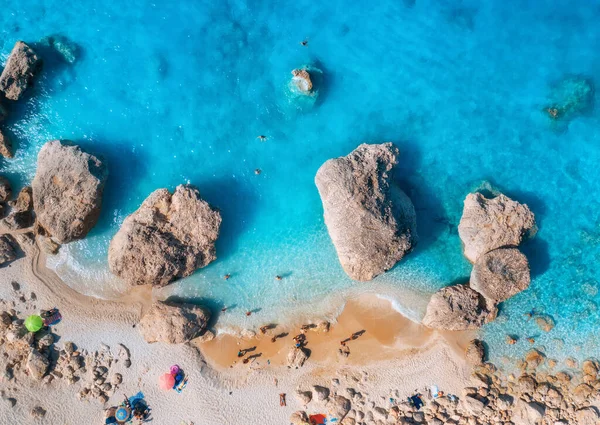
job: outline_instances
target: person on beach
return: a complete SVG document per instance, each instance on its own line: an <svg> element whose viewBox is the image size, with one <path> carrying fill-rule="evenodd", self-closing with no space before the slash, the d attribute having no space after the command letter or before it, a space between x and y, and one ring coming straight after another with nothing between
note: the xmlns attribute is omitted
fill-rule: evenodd
<svg viewBox="0 0 600 425"><path fill-rule="evenodd" d="M267 325L260 327L260 331L262 334L266 334L267 330L268 332L269 326Z"/></svg>
<svg viewBox="0 0 600 425"><path fill-rule="evenodd" d="M243 361L243 364L247 364L250 360L250 357L247 357L249 358L245 358Z"/></svg>
<svg viewBox="0 0 600 425"><path fill-rule="evenodd" d="M307 46L308 44L308 40L303 40L303 41L299 43L303 46Z"/></svg>
<svg viewBox="0 0 600 425"><path fill-rule="evenodd" d="M245 350L241 350L241 348L238 352L237 357L240 358L244 356L245 352Z"/></svg>
<svg viewBox="0 0 600 425"><path fill-rule="evenodd" d="M281 393L280 395L279 393L280 401L280 405L281 407L285 407L286 405L286 395L285 393Z"/></svg>
<svg viewBox="0 0 600 425"><path fill-rule="evenodd" d="M226 312L227 311L227 307L225 307L221 309L221 312Z"/></svg>

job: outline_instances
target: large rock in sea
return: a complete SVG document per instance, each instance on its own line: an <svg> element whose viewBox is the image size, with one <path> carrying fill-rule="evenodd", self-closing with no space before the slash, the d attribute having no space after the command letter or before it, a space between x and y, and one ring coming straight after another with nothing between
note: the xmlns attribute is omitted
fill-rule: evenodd
<svg viewBox="0 0 600 425"><path fill-rule="evenodd" d="M9 136L1 129L0 130L0 155L6 158L13 158L13 149L12 142Z"/></svg>
<svg viewBox="0 0 600 425"><path fill-rule="evenodd" d="M41 68L42 62L33 49L22 41L17 41L8 59L0 78L0 91L2 91L7 99L14 100L19 100L32 83L35 76Z"/></svg>
<svg viewBox="0 0 600 425"><path fill-rule="evenodd" d="M56 240L62 244L83 238L91 230L98 220L101 208L103 191L108 174L105 164L99 159L85 152L78 146L68 141L55 140L45 144L38 154L37 169L35 177L32 183L34 207L39 225Z"/></svg>
<svg viewBox="0 0 600 425"><path fill-rule="evenodd" d="M535 223L534 215L527 206L514 201L502 194L491 199L487 199L480 193L474 193L467 195L464 204L463 214L458 227L459 235L464 246L464 255L474 264L481 255L498 248L510 246L517 246L526 238L533 235L537 229Z"/></svg>
<svg viewBox="0 0 600 425"><path fill-rule="evenodd" d="M470 279L470 286L484 296L497 302L504 301L529 287L530 281L530 273L529 264L526 257L517 248L499 248L482 255L477 260L473 268Z"/></svg>
<svg viewBox="0 0 600 425"><path fill-rule="evenodd" d="M304 69L294 69L292 72L292 82L295 87L299 91L304 94L310 94L313 88L313 84L308 70Z"/></svg>
<svg viewBox="0 0 600 425"><path fill-rule="evenodd" d="M148 312L141 319L138 327L143 337L148 343L161 342L171 344L179 344L187 342L199 336L206 330L210 316L210 311L202 307L190 304L178 304L166 302L155 301Z"/></svg>
<svg viewBox="0 0 600 425"><path fill-rule="evenodd" d="M354 280L367 281L390 269L409 252L412 250L417 240L416 225L416 216L413 204L406 194L392 182L389 173L397 162L398 150L390 143L373 145L362 144L347 156L328 160L318 170L315 180L324 208L324 219L344 271Z"/></svg>
<svg viewBox="0 0 600 425"><path fill-rule="evenodd" d="M125 219L120 229L114 237L110 244L108 257L110 270L116 275L133 285L151 284L157 286L164 286L176 279L190 275L197 269L205 266L216 259L215 242L218 238L221 221L220 213L200 198L198 190L191 186L179 185L173 195L166 189L156 190L143 202L139 209Z"/></svg>
<svg viewBox="0 0 600 425"><path fill-rule="evenodd" d="M445 287L441 289L433 295L427 307L426 313L422 321L423 325L433 328L452 331L461 330L478 329L484 324L492 320L496 317L497 311L495 304L488 300L479 293L468 286L463 284Z"/></svg>

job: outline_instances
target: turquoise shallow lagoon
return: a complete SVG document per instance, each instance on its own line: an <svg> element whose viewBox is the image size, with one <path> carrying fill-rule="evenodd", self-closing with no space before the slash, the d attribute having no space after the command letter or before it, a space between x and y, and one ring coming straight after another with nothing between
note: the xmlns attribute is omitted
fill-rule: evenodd
<svg viewBox="0 0 600 425"><path fill-rule="evenodd" d="M520 355L531 347L524 338L531 336L559 358L571 355L581 358L598 353L600 230L600 118L597 107L555 126L543 111L554 85L567 75L581 75L600 84L600 2L587 0L527 1L471 1L383 0L365 7L364 2L326 2L208 1L152 2L24 0L3 5L0 15L0 50L3 62L18 38L33 43L50 34L62 34L79 45L78 60L70 66L47 52L44 72L27 102L18 107L8 125L19 147L14 161L0 160L0 170L18 186L34 177L36 153L45 141L57 138L72 139L107 159L110 172L101 221L86 240L66 246L49 263L70 286L92 295L112 294L123 286L107 273L107 247L119 225L153 189L190 182L198 186L203 197L222 210L223 228L217 247L218 261L161 293L230 308L219 320L222 326L255 324L336 310L347 293L374 291L393 298L398 309L418 320L431 293L449 283L467 280L471 267L462 255L457 230L465 195L487 181L517 200L527 203L537 216L541 231L523 248L532 262L533 281L530 289L504 303L499 319L482 330L494 360ZM342 271L324 226L320 201L314 182L315 171L328 158L347 154L362 142L394 141L402 153L395 177L412 199L418 212L419 247L393 270L370 283L353 283ZM286 90L291 69L308 64L324 72L317 102L301 102ZM522 314L534 308L555 318L556 328L546 335ZM504 343L507 332L523 338L513 347ZM262 133L269 138L264 144L255 138ZM248 319L244 311L261 309ZM233 276L227 283L221 277L228 272Z"/></svg>

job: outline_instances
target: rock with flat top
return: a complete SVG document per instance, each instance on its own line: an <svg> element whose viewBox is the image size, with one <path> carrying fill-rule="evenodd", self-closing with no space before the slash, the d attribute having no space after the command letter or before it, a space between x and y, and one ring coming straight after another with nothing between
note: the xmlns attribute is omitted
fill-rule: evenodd
<svg viewBox="0 0 600 425"><path fill-rule="evenodd" d="M304 94L310 94L313 88L313 84L308 70L304 69L294 69L292 72L292 83L295 87L299 91Z"/></svg>
<svg viewBox="0 0 600 425"><path fill-rule="evenodd" d="M13 147L11 139L8 135L4 130L0 129L0 155L6 158L13 158L14 154L13 151Z"/></svg>
<svg viewBox="0 0 600 425"><path fill-rule="evenodd" d="M6 98L12 100L18 100L23 96L25 92L32 84L34 78L41 68L42 62L41 60L32 48L22 41L17 41L13 49L10 54L0 78L0 89Z"/></svg>
<svg viewBox="0 0 600 425"><path fill-rule="evenodd" d="M81 239L93 228L99 218L104 187L108 176L106 165L98 158L84 151L78 146L69 141L54 140L47 143L43 146L38 155L36 175L32 183L34 205L39 226L45 230L48 235L53 237L58 243L62 244Z"/></svg>
<svg viewBox="0 0 600 425"><path fill-rule="evenodd" d="M302 347L293 347L289 352L287 358L288 364L290 367L297 368L302 367L308 358L310 354L308 350Z"/></svg>
<svg viewBox="0 0 600 425"><path fill-rule="evenodd" d="M480 256L475 263L470 278L470 287L486 297L495 301L500 302L504 301L529 287L530 281L530 270L527 258L517 248L499 248L486 253Z"/></svg>
<svg viewBox="0 0 600 425"><path fill-rule="evenodd" d="M48 370L49 365L50 363L47 357L42 354L36 349L32 349L28 356L26 365L30 375L32 378L38 381L41 381Z"/></svg>
<svg viewBox="0 0 600 425"><path fill-rule="evenodd" d="M368 281L390 269L414 248L417 240L415 211L412 202L391 179L390 173L397 162L398 150L390 143L373 145L362 144L347 156L328 160L321 166L316 175L315 180L323 203L325 223L343 269L353 280Z"/></svg>
<svg viewBox="0 0 600 425"><path fill-rule="evenodd" d="M545 411L545 406L535 402L527 402L520 398L515 404L513 409L512 418L512 422L516 425L538 425L544 415Z"/></svg>
<svg viewBox="0 0 600 425"><path fill-rule="evenodd" d="M475 263L480 256L495 249L512 246L518 246L524 239L533 235L537 231L534 215L530 210L527 205L516 202L502 194L490 199L486 198L480 193L471 193L465 198L463 213L458 229L459 235L464 247L464 253L468 260Z"/></svg>
<svg viewBox="0 0 600 425"><path fill-rule="evenodd" d="M494 319L497 313L497 309L495 305L487 300L481 294L464 284L460 284L442 288L432 296L428 305L425 316L422 322L425 326L432 328L447 330L457 330L478 329L484 324Z"/></svg>
<svg viewBox="0 0 600 425"><path fill-rule="evenodd" d="M338 423L342 421L351 409L351 402L346 398L339 395L330 398L326 406L330 417L333 418L337 418Z"/></svg>
<svg viewBox="0 0 600 425"><path fill-rule="evenodd" d="M7 264L11 262L17 258L17 254L15 250L14 243L14 239L9 235L0 235L0 266Z"/></svg>
<svg viewBox="0 0 600 425"><path fill-rule="evenodd" d="M313 398L320 402L327 400L330 394L330 390L326 387L316 385L314 386L313 387Z"/></svg>
<svg viewBox="0 0 600 425"><path fill-rule="evenodd" d="M125 219L121 227L110 243L109 252L109 267L113 273L133 285L151 284L155 286L164 286L175 280L189 275L216 259L215 242L218 238L221 222L221 214L201 198L198 189L188 185L179 185L172 195L167 189L160 189L152 193L142 204L139 209Z"/></svg>
<svg viewBox="0 0 600 425"><path fill-rule="evenodd" d="M210 317L210 313L207 309L191 304L176 304L167 302L155 301L149 310L141 319L138 328L143 337L148 343L161 342L171 344L179 344L187 342L197 337L205 331Z"/></svg>

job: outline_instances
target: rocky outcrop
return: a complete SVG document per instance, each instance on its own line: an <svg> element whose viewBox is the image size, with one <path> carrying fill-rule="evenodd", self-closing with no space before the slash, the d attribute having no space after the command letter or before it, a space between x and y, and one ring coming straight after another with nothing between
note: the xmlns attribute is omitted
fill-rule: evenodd
<svg viewBox="0 0 600 425"><path fill-rule="evenodd" d="M354 280L367 281L390 269L409 252L412 250L417 240L415 211L412 202L391 180L389 174L397 161L398 150L390 143L375 145L362 144L347 156L329 160L322 165L318 171L315 180L324 208L324 219L344 271Z"/></svg>
<svg viewBox="0 0 600 425"><path fill-rule="evenodd" d="M197 269L205 266L216 259L215 242L218 238L221 221L220 213L200 198L198 190L191 186L178 186L173 195L166 189L160 189L152 193L142 204L139 209L125 219L120 229L114 237L110 244L108 257L110 270L116 275L133 285L148 284L163 286L176 279L190 275Z"/></svg>
<svg viewBox="0 0 600 425"><path fill-rule="evenodd" d="M306 412L304 411L298 411L293 413L290 417L290 424L295 425L310 425L309 419Z"/></svg>
<svg viewBox="0 0 600 425"><path fill-rule="evenodd" d="M306 349L302 347L293 347L289 352L287 357L288 365L289 367L296 368L302 367L310 355L310 352Z"/></svg>
<svg viewBox="0 0 600 425"><path fill-rule="evenodd" d="M13 158L13 149L12 142L10 138L5 132L4 130L0 129L0 155L6 158Z"/></svg>
<svg viewBox="0 0 600 425"><path fill-rule="evenodd" d="M40 382L48 370L50 363L47 357L39 352L38 350L32 349L28 356L26 365L30 375L32 378Z"/></svg>
<svg viewBox="0 0 600 425"><path fill-rule="evenodd" d="M0 91L2 91L7 99L14 100L19 100L32 83L35 76L41 68L42 62L32 48L22 41L17 41L8 59L0 78Z"/></svg>
<svg viewBox="0 0 600 425"><path fill-rule="evenodd" d="M0 235L0 266L7 264L16 259L17 257L14 246L14 241L10 235Z"/></svg>
<svg viewBox="0 0 600 425"><path fill-rule="evenodd" d="M199 336L206 330L210 317L210 313L207 309L191 304L177 304L166 302L157 301L152 304L150 310L141 318L138 328L144 338L148 343L161 342L171 344L179 344L187 342Z"/></svg>
<svg viewBox="0 0 600 425"><path fill-rule="evenodd" d="M33 226L34 222L34 217L32 193L31 187L25 187L20 191L16 200L11 201L7 204L11 207L11 211L9 215L0 221L0 227L4 227L10 230L15 230L27 228Z"/></svg>
<svg viewBox="0 0 600 425"><path fill-rule="evenodd" d="M482 341L477 339L473 339L468 345L465 354L467 361L473 365L480 365L484 363L485 357L485 348Z"/></svg>
<svg viewBox="0 0 600 425"><path fill-rule="evenodd" d="M327 400L330 394L330 390L326 387L316 385L314 386L313 387L313 398L318 401L322 402Z"/></svg>
<svg viewBox="0 0 600 425"><path fill-rule="evenodd" d="M534 234L536 230L534 215L527 206L514 201L502 194L491 199L487 199L480 193L473 193L466 196L463 213L458 229L459 235L464 247L464 255L474 264L481 255L498 248L512 246L518 246L525 238Z"/></svg>
<svg viewBox="0 0 600 425"><path fill-rule="evenodd" d="M10 199L12 195L12 191L11 186L8 180L0 175L0 203L6 202Z"/></svg>
<svg viewBox="0 0 600 425"><path fill-rule="evenodd" d="M535 402L527 402L519 398L514 407L512 418L512 422L516 425L537 425L541 420L544 415L545 411L545 406Z"/></svg>
<svg viewBox="0 0 600 425"><path fill-rule="evenodd" d="M350 410L351 406L351 402L347 398L337 395L331 398L327 404L327 408L330 418L337 418L338 423L343 420Z"/></svg>
<svg viewBox="0 0 600 425"><path fill-rule="evenodd" d="M32 184L34 205L39 225L58 242L62 244L83 238L93 227L99 218L104 187L109 173L104 163L96 157L85 152L78 146L69 141L54 140L47 143L43 146L38 155L37 168L36 174Z"/></svg>
<svg viewBox="0 0 600 425"><path fill-rule="evenodd" d="M484 296L497 302L504 301L529 287L530 281L530 273L529 264L526 257L517 248L500 248L481 255L476 261L471 274L470 281L470 286Z"/></svg>
<svg viewBox="0 0 600 425"><path fill-rule="evenodd" d="M484 324L494 319L497 312L496 306L488 301L480 294L465 284L445 287L441 289L433 295L427 307L426 313L422 323L426 326L433 328L447 330L463 330L480 328Z"/></svg>
<svg viewBox="0 0 600 425"><path fill-rule="evenodd" d="M292 72L292 83L296 88L299 92L306 94L310 94L313 88L313 84L308 70L304 69L294 69Z"/></svg>

